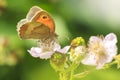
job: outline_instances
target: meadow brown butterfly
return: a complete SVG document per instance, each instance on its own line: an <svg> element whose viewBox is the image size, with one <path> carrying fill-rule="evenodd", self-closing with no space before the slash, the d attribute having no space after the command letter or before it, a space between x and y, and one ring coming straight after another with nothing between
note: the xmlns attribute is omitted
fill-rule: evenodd
<svg viewBox="0 0 120 80"><path fill-rule="evenodd" d="M43 39L52 38L56 37L55 30L55 25L53 20L51 16L45 11L37 6L33 6L28 13L25 19L22 19L22 20L18 22L17 28L18 34L19 35L21 39Z"/></svg>

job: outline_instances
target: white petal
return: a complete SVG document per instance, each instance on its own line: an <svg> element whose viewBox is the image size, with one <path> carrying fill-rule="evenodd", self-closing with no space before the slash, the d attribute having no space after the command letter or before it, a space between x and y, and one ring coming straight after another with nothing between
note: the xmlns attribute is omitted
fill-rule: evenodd
<svg viewBox="0 0 120 80"><path fill-rule="evenodd" d="M103 62L104 63L99 63L96 68L96 69L100 69L103 68L103 67L105 63Z"/></svg>
<svg viewBox="0 0 120 80"><path fill-rule="evenodd" d="M47 59L51 57L54 52L44 52L40 54L40 58L43 59Z"/></svg>
<svg viewBox="0 0 120 80"><path fill-rule="evenodd" d="M89 44L90 43L100 42L102 39L98 37L94 36L91 36L89 40Z"/></svg>
<svg viewBox="0 0 120 80"><path fill-rule="evenodd" d="M111 33L107 35L104 40L104 44L106 57L107 58L106 61L107 63L112 61L113 57L117 54L117 48L116 44L117 42L117 38L115 34L113 33Z"/></svg>
<svg viewBox="0 0 120 80"><path fill-rule="evenodd" d="M117 43L117 38L115 34L113 33L109 33L111 34L106 35L104 41L109 42L114 45L115 44Z"/></svg>
<svg viewBox="0 0 120 80"><path fill-rule="evenodd" d="M70 46L67 46L62 49L57 50L58 52L63 53L67 53L67 52L70 48Z"/></svg>
<svg viewBox="0 0 120 80"><path fill-rule="evenodd" d="M29 50L27 51L34 57L39 57L42 51L41 48L35 47L33 47Z"/></svg>
<svg viewBox="0 0 120 80"><path fill-rule="evenodd" d="M96 57L94 53L88 53L88 54L82 61L83 64L88 65L93 65L93 66L97 65L96 62Z"/></svg>
<svg viewBox="0 0 120 80"><path fill-rule="evenodd" d="M101 69L104 65L106 62L106 57L104 56L100 56L102 57L98 57L100 58L98 63L97 64L97 65L96 69Z"/></svg>
<svg viewBox="0 0 120 80"><path fill-rule="evenodd" d="M61 48L60 44L56 43L54 45L54 51L56 51L60 49L61 49Z"/></svg>

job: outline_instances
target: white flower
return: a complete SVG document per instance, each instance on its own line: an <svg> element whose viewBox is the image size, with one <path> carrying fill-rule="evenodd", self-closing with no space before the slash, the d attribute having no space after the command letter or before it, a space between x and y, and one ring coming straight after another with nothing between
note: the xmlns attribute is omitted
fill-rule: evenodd
<svg viewBox="0 0 120 80"><path fill-rule="evenodd" d="M70 46L67 46L62 49L61 50L61 46L57 43L56 42L52 43L50 45L48 44L49 45L48 47L46 43L45 45L43 42L41 47L32 47L30 51L29 49L28 51L33 57L38 57L42 59L47 59L51 57L55 52L59 52L64 54L69 50ZM44 45L43 46L43 44L44 44Z"/></svg>
<svg viewBox="0 0 120 80"><path fill-rule="evenodd" d="M82 61L83 64L96 66L98 68L96 69L100 69L105 65L103 64L108 63L112 61L114 57L117 53L117 48L116 44L117 42L117 38L115 34L113 33L111 33L107 35L106 34L105 38L94 36L90 37L88 47L88 52L86 56Z"/></svg>

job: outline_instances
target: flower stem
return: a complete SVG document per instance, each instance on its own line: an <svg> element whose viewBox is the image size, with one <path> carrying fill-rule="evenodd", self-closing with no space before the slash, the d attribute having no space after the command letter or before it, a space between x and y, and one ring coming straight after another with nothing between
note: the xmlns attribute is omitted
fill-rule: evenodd
<svg viewBox="0 0 120 80"><path fill-rule="evenodd" d="M69 72L67 70L63 70L65 71L59 72L59 79L62 80L73 80L73 78L74 70L73 70Z"/></svg>
<svg viewBox="0 0 120 80"><path fill-rule="evenodd" d="M73 71L72 69L70 76L70 80L73 80L74 69Z"/></svg>
<svg viewBox="0 0 120 80"><path fill-rule="evenodd" d="M63 71L59 73L60 80L68 80L68 75L66 71Z"/></svg>

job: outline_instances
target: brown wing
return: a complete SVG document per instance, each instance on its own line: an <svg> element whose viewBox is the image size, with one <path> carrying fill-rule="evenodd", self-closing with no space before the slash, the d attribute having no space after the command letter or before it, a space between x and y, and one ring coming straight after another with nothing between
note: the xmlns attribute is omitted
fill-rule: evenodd
<svg viewBox="0 0 120 80"><path fill-rule="evenodd" d="M33 6L28 13L26 17L27 18L22 20L18 23L17 28L17 30L19 35L21 39L42 39L53 38L57 36L54 31L55 29L55 27L53 19L49 16L51 22L43 22L45 23L40 22L36 22L36 20L38 20L41 14L42 15L44 11L45 14L49 14L47 13L40 8L36 6ZM48 25L49 24L51 25Z"/></svg>
<svg viewBox="0 0 120 80"><path fill-rule="evenodd" d="M29 22L21 26L19 31L20 35L19 33L20 37L20 38L25 39L41 39L46 38L50 36L50 32L49 28L44 25L37 22Z"/></svg>

